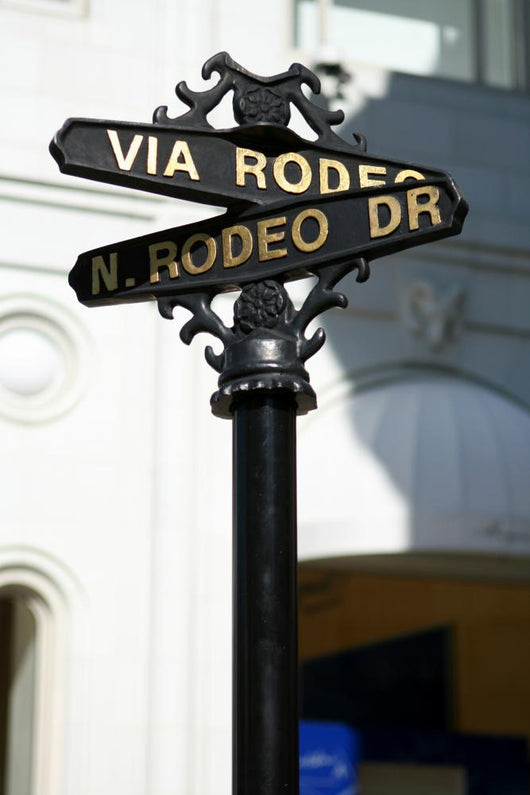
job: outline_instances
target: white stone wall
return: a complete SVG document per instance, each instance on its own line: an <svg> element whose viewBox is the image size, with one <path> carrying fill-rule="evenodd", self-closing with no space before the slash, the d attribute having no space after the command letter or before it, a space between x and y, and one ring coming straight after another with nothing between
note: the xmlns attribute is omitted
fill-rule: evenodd
<svg viewBox="0 0 530 795"><path fill-rule="evenodd" d="M78 305L65 277L80 251L202 217L209 211L61 176L47 151L49 140L69 115L149 121L155 106L166 103L177 113L174 84L185 77L199 84L201 63L212 53L212 31L205 9L171 3L93 3L85 16L66 17L0 6L2 128L0 132L0 201L2 212L0 327L3 358L0 422L2 436L0 530L0 586L35 588L53 615L46 628L48 642L61 653L44 659L43 688L52 688L51 702L41 708L42 731L49 737L51 720L58 729L45 753L54 763L37 766L34 795L211 792L230 787L230 426L210 417L208 400L216 379L203 363L200 343L190 352L178 339L179 324L162 321L151 304L92 311ZM40 582L64 595L64 612L58 610ZM28 394L16 395L13 385Z"/></svg>

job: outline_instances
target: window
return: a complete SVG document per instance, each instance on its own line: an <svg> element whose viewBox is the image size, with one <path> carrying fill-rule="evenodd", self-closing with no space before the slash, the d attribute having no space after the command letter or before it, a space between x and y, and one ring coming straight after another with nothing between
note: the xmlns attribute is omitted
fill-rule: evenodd
<svg viewBox="0 0 530 795"><path fill-rule="evenodd" d="M318 52L320 45L331 45L340 60L354 60L404 73L439 77L470 82L478 82L505 89L525 88L528 84L523 54L524 28L524 0L405 0L295 0L295 29L296 45L306 51Z"/></svg>
<svg viewBox="0 0 530 795"><path fill-rule="evenodd" d="M303 720L319 722L320 726L342 724L353 732L349 745L342 741L352 765L358 765L362 795L497 795L529 793L530 690L528 674L530 667L530 586L514 568L511 580L508 565L501 576L498 566L487 573L488 555L441 555L435 552L431 555L365 555L342 560L342 570L309 561L299 569L299 633L302 681L301 713ZM460 579L455 565L467 574Z"/></svg>

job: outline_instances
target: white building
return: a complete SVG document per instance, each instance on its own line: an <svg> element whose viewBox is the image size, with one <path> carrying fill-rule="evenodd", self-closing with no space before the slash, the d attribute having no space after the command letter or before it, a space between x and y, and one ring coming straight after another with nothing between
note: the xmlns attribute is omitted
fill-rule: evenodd
<svg viewBox="0 0 530 795"><path fill-rule="evenodd" d="M47 151L49 141L68 116L149 122L155 106L168 104L173 115L182 112L173 89L180 80L201 91L200 67L213 53L223 50L258 75L280 73L296 60L319 67L331 104L345 109L344 138L356 130L367 136L369 152L449 170L472 206L462 236L374 262L369 283L343 282L351 306L323 317L329 343L308 365L321 409L299 420L299 543L302 560L301 648L304 659L442 625L455 631L453 718L446 731L529 736L530 520L530 324L529 137L530 22L519 0L449 2L273 0L265 4L160 0L0 0L0 200L2 208L0 318L0 483L0 763L5 795L211 795L230 791L231 522L231 428L208 411L217 376L204 362L201 337L188 349L177 337L185 312L169 323L149 304L87 310L78 304L66 278L80 251L209 216L215 210L62 176ZM228 102L211 115L216 126L232 126ZM230 313L231 299L222 298L219 311ZM339 85L335 63L349 75Z"/></svg>

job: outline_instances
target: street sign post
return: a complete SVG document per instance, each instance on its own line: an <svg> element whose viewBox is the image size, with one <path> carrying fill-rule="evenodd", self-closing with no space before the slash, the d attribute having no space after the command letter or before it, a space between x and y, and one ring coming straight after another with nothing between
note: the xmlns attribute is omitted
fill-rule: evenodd
<svg viewBox="0 0 530 795"><path fill-rule="evenodd" d="M306 360L321 348L326 336L320 328L309 339L304 335L309 322L330 307L347 305L346 297L334 289L338 281L355 269L358 283L369 278L369 260L460 232L468 208L452 178L443 171L367 155L365 139L359 134L350 145L331 130L344 119L341 111L331 112L314 104L302 91L303 84L319 94L319 79L299 63L280 75L265 78L247 72L224 53L216 54L202 67L203 78L220 75L215 87L196 93L180 82L175 93L190 109L177 119L168 118L166 106L156 109L152 125L106 120L68 119L49 147L63 173L227 208L226 215L82 252L68 278L80 301L88 307L156 299L162 316L171 319L175 306L183 306L193 314L179 334L188 345L198 332L209 332L223 342L222 354L206 347L206 360L219 373L218 388L210 402L215 415L233 420L234 508L233 795L295 795L299 791L298 742L296 547L296 415L316 408L316 398L305 367ZM231 91L236 127L216 131L206 116ZM234 306L234 326L228 327L210 307L215 294L233 290L240 291ZM284 284L313 274L319 278L300 309L295 309ZM297 108L318 137L313 141L304 140L288 127L292 105Z"/></svg>

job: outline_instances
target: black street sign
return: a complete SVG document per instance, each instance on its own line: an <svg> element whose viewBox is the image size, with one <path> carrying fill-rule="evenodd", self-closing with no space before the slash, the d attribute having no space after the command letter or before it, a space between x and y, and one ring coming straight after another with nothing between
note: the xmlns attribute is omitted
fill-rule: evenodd
<svg viewBox="0 0 530 795"><path fill-rule="evenodd" d="M375 186L390 186L412 179L450 181L443 171L366 155L340 139L330 141L325 147L303 139L290 129L276 125L246 125L228 130L188 129L179 126L136 124L106 120L68 119L52 142L50 148L63 173L183 199L231 208L269 204L306 198L319 199L336 193L352 195Z"/></svg>
<svg viewBox="0 0 530 795"><path fill-rule="evenodd" d="M315 76L301 65L293 65L287 73L266 79L245 72L225 54L218 54L204 66L203 75L208 78L214 70L222 76L218 84L206 92L194 93L183 82L177 86L177 94L191 109L177 119L169 119L166 107L157 108L152 125L104 120L68 119L52 141L50 151L64 173L170 196L229 208L226 215L97 249L80 255L69 279L81 302L90 306L170 297L201 290L211 295L270 277L287 280L318 272L323 266L349 259L371 260L406 248L459 233L468 208L451 177L440 170L366 155L363 136L350 145L332 132L330 125L339 122L342 116L311 104L300 89L303 82L318 90ZM230 89L234 92L234 114L240 126L224 130L212 129L206 115ZM306 141L287 127L293 103L318 134L317 141Z"/></svg>
<svg viewBox="0 0 530 795"><path fill-rule="evenodd" d="M429 182L409 176L398 184L360 189L354 194L336 192L318 200L300 199L238 214L225 214L212 219L159 232L90 251L80 255L69 279L80 301L89 306L148 300L195 291L217 292L237 288L260 279L277 278L292 279L306 276L336 262L363 257L371 259L460 232L464 211L463 203L452 181L445 176Z"/></svg>

